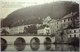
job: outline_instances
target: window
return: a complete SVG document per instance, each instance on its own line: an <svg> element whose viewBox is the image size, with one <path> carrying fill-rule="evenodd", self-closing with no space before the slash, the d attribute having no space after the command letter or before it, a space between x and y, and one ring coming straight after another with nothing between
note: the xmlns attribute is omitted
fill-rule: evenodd
<svg viewBox="0 0 80 52"><path fill-rule="evenodd" d="M72 21L72 18L71 19Z"/></svg>
<svg viewBox="0 0 80 52"><path fill-rule="evenodd" d="M70 36L71 38L71 35Z"/></svg>
<svg viewBox="0 0 80 52"><path fill-rule="evenodd" d="M47 32L51 31L47 29L46 32Z"/></svg>
<svg viewBox="0 0 80 52"><path fill-rule="evenodd" d="M69 22L69 17L68 20Z"/></svg>
<svg viewBox="0 0 80 52"><path fill-rule="evenodd" d="M74 34L74 37L76 37L76 34Z"/></svg>
<svg viewBox="0 0 80 52"><path fill-rule="evenodd" d="M80 28L79 31L80 33Z"/></svg>
<svg viewBox="0 0 80 52"><path fill-rule="evenodd" d="M70 21L70 18L68 18L68 21Z"/></svg>
<svg viewBox="0 0 80 52"><path fill-rule="evenodd" d="M67 19L64 19L64 23L66 20Z"/></svg>
<svg viewBox="0 0 80 52"><path fill-rule="evenodd" d="M48 35L50 31L51 30L46 29L46 34Z"/></svg>
<svg viewBox="0 0 80 52"><path fill-rule="evenodd" d="M76 33L76 30L74 30L74 33Z"/></svg>
<svg viewBox="0 0 80 52"><path fill-rule="evenodd" d="M71 32L72 31L68 32L71 33Z"/></svg>
<svg viewBox="0 0 80 52"><path fill-rule="evenodd" d="M58 29L58 26L57 27Z"/></svg>

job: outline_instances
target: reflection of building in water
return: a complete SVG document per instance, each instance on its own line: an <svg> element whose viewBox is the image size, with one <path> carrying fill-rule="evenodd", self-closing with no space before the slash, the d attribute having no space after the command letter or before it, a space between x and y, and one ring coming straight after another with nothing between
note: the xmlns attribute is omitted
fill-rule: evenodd
<svg viewBox="0 0 80 52"><path fill-rule="evenodd" d="M64 44L56 44L55 46L55 50L58 51L68 51L68 47L69 49L68 45Z"/></svg>
<svg viewBox="0 0 80 52"><path fill-rule="evenodd" d="M68 45L68 50L71 51L79 51L79 47L75 46Z"/></svg>
<svg viewBox="0 0 80 52"><path fill-rule="evenodd" d="M55 47L55 51L79 51L79 48L75 46L64 44L56 44Z"/></svg>
<svg viewBox="0 0 80 52"><path fill-rule="evenodd" d="M40 40L36 37L35 37L31 39L30 44L31 49L34 51L38 50L40 46Z"/></svg>
<svg viewBox="0 0 80 52"><path fill-rule="evenodd" d="M43 25L39 27L37 32L39 36L40 35L51 35L51 30L49 26L47 25Z"/></svg>
<svg viewBox="0 0 80 52"><path fill-rule="evenodd" d="M51 44L44 44L44 46L47 51L51 50Z"/></svg>
<svg viewBox="0 0 80 52"><path fill-rule="evenodd" d="M26 46L25 41L23 38L20 37L16 39L14 43L14 45L16 49L16 50L20 51L24 50Z"/></svg>

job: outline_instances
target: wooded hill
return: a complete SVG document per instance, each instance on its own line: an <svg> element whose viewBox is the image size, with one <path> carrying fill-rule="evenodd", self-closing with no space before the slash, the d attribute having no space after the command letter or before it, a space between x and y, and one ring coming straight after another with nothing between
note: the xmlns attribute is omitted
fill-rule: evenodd
<svg viewBox="0 0 80 52"><path fill-rule="evenodd" d="M4 19L2 20L1 25L3 27L7 26L6 27L16 26L24 24L24 25L29 24L33 24L42 23L44 17L45 19L48 15L49 16L54 19L62 18L63 17L71 12L79 11L79 4L75 3L77 2L67 1L58 1L56 2L46 3L44 4L32 6L27 7L19 9L15 11L10 14ZM15 25L16 24L18 25Z"/></svg>

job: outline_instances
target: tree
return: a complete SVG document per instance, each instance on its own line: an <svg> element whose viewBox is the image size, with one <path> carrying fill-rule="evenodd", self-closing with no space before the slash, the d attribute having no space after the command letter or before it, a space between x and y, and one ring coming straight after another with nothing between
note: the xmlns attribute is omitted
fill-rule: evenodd
<svg viewBox="0 0 80 52"><path fill-rule="evenodd" d="M27 28L28 33L32 34L34 34L32 33L37 34L37 27L34 25L28 26L28 30Z"/></svg>
<svg viewBox="0 0 80 52"><path fill-rule="evenodd" d="M61 40L63 43L63 38L64 30L62 30L61 34L60 32Z"/></svg>
<svg viewBox="0 0 80 52"><path fill-rule="evenodd" d="M28 33L28 28L24 27L24 32L22 33Z"/></svg>

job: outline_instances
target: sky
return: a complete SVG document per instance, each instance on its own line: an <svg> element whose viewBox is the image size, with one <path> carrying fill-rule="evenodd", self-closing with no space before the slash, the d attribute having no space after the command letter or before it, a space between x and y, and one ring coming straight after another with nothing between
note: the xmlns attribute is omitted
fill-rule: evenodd
<svg viewBox="0 0 80 52"><path fill-rule="evenodd" d="M54 2L59 1L73 1L79 3L80 1L80 0L0 0L1 1L0 6L1 4L1 16L0 17L2 18L6 18L9 14L18 9L23 8L29 6L38 5L46 3Z"/></svg>

